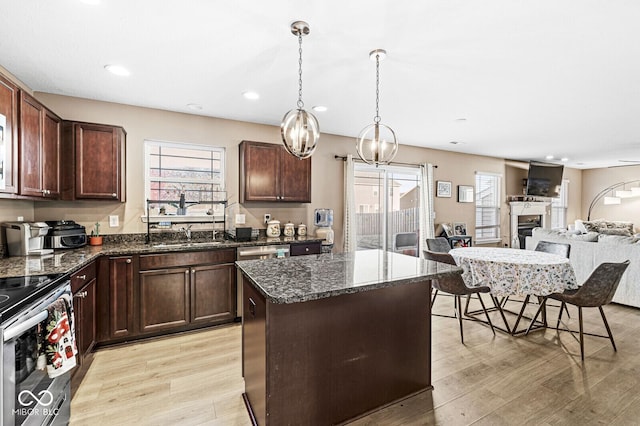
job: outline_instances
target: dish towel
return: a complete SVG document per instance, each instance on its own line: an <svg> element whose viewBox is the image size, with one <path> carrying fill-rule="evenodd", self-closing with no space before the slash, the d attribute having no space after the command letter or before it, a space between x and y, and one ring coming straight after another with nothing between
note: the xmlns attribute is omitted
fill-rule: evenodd
<svg viewBox="0 0 640 426"><path fill-rule="evenodd" d="M44 352L46 359L46 367L49 378L54 378L67 372L76 366L76 357L77 351L75 339L75 332L72 300L70 296L63 295L48 307L48 316L44 330Z"/></svg>

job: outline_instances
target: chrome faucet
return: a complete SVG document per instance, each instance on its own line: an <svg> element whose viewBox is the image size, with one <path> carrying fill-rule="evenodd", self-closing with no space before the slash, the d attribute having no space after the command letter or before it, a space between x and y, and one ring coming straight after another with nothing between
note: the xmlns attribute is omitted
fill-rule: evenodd
<svg viewBox="0 0 640 426"><path fill-rule="evenodd" d="M183 227L182 226L181 231L183 231L187 239L187 241L191 241L191 229L192 225L188 225L187 227Z"/></svg>

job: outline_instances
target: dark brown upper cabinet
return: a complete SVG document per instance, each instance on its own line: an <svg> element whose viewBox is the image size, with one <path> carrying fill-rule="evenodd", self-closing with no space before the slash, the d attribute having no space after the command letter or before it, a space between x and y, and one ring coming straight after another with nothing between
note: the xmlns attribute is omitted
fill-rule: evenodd
<svg viewBox="0 0 640 426"><path fill-rule="evenodd" d="M126 200L126 174L125 170L126 140L126 133L123 127L98 124L64 121L63 126L63 150L65 154L65 158L69 158L69 167L64 168L62 183L62 199L67 200L111 200L123 202Z"/></svg>
<svg viewBox="0 0 640 426"><path fill-rule="evenodd" d="M19 195L33 196L57 199L60 194L60 155L61 119L55 114L25 92L20 91L19 115L20 119L19 168Z"/></svg>
<svg viewBox="0 0 640 426"><path fill-rule="evenodd" d="M18 190L18 91L18 87L9 80L0 74L0 172L0 193L16 194Z"/></svg>
<svg viewBox="0 0 640 426"><path fill-rule="evenodd" d="M291 155L281 145L249 141L242 141L240 145L240 202L252 201L273 202L288 202L311 203L311 158L301 160Z"/></svg>

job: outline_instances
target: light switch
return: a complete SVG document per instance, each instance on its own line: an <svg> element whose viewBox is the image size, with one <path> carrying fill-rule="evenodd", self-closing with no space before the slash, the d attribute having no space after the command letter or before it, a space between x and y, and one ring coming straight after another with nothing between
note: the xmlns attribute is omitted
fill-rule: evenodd
<svg viewBox="0 0 640 426"><path fill-rule="evenodd" d="M118 227L119 225L119 216L115 215L110 215L109 218L109 226L112 227Z"/></svg>
<svg viewBox="0 0 640 426"><path fill-rule="evenodd" d="M246 221L245 214L236 214L235 217L235 222L237 225L244 224L245 224L245 219Z"/></svg>

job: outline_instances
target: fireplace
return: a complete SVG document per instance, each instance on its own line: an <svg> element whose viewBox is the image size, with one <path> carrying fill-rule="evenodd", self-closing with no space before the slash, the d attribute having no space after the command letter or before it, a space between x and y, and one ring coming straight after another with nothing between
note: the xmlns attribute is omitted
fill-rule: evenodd
<svg viewBox="0 0 640 426"><path fill-rule="evenodd" d="M520 249L525 249L525 241L527 236L531 236L534 227L550 228L550 219L549 202L529 201L531 202L510 202L510 236L512 243L517 235Z"/></svg>

